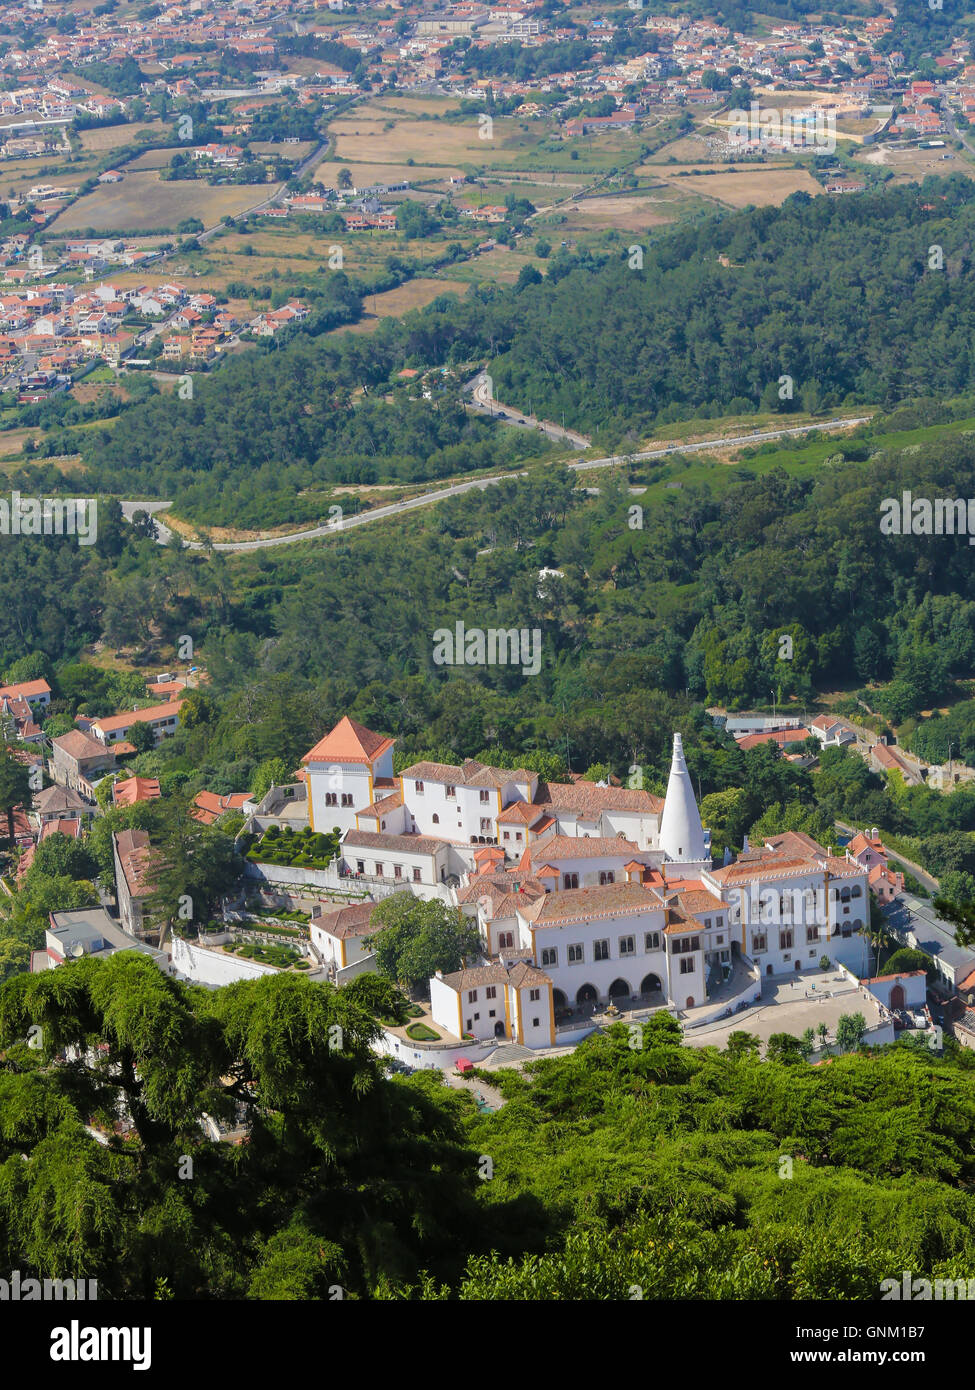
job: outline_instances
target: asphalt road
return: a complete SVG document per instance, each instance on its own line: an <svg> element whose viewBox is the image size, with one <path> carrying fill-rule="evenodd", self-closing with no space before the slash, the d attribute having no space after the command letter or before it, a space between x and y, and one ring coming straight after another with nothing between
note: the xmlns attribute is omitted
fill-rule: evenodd
<svg viewBox="0 0 975 1390"><path fill-rule="evenodd" d="M587 449L590 445L590 439L578 433L526 414L496 401L491 394L491 382L483 372L473 380L473 387L471 408L495 418L502 418L521 427L539 430L553 440L569 443L574 449Z"/></svg>
<svg viewBox="0 0 975 1390"><path fill-rule="evenodd" d="M483 490L513 478L526 476L524 471L467 481L436 489L411 499L398 501L327 524L284 535L245 542L214 543L213 551L240 553L326 537L377 521L406 513L476 489ZM663 448L592 460L575 461L566 465L570 471L579 471L610 467L624 462L665 457L679 453L690 453L736 445L762 442L811 432L850 427L868 421L870 416L850 419L839 418L787 429L737 434L695 444L678 443ZM136 510L150 511L155 515L173 504L169 501L124 501L121 507L128 520ZM172 533L157 519L160 544L166 544ZM200 542L185 542L189 549L204 549Z"/></svg>

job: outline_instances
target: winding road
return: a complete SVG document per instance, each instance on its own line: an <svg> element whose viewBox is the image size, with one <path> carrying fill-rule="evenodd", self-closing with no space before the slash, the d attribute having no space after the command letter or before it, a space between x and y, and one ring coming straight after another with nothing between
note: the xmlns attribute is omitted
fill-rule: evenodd
<svg viewBox="0 0 975 1390"><path fill-rule="evenodd" d="M526 470L466 481L435 489L413 498L394 502L351 516L343 516L330 523L288 534L243 542L214 543L211 548L216 552L240 553L328 537L374 522L393 517L478 489L483 490L511 479L526 476ZM571 471L586 471L612 467L620 464L659 458L681 453L692 453L758 443L820 431L849 428L868 422L871 416L848 418L837 418L801 426L775 430L733 434L693 444L679 442L660 448L601 458L573 461L565 466ZM167 544L174 533L158 519L158 514L172 505L171 501L126 500L121 503L123 513L130 522L136 511L151 512L156 520L159 544ZM544 427L542 422L515 412L526 427ZM189 549L207 549L200 541L183 542Z"/></svg>

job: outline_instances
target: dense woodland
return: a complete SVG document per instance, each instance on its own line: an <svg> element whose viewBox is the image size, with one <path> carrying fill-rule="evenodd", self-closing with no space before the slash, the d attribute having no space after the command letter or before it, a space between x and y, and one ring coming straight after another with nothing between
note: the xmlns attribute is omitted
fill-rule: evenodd
<svg viewBox="0 0 975 1390"><path fill-rule="evenodd" d="M625 1026L584 1042L573 1055L500 1075L507 1102L494 1116L477 1115L471 1097L448 1091L435 1073L388 1080L368 1045L376 1026L358 993L282 976L211 991L165 979L148 960L123 953L38 977L20 976L0 987L0 1266L50 1276L98 1278L100 1298L314 1299L378 1297L436 1299L877 1298L882 1280L912 1269L933 1278L969 1278L973 1253L973 1057L951 1044L942 1060L903 1042L879 1054L843 1057L813 1068L785 1038L773 1038L765 1061L747 1033L734 1034L727 1051L685 1049L675 1021L657 1014L634 1047ZM250 1142L240 1148L208 1141L198 1123L201 1112L251 1125ZM134 1116L134 1133L103 1148L84 1133L89 1117L110 1127L121 1099ZM80 1060L51 1068L49 1053L74 1043ZM108 1053L92 1066L86 1042L103 1039ZM34 1051L22 1041L39 1024L45 1047ZM192 1181L172 1177L186 1158L192 1158ZM333 1026L341 1028L341 1049L328 1046Z"/></svg>
<svg viewBox="0 0 975 1390"><path fill-rule="evenodd" d="M646 251L642 270L631 269L626 247L613 257L559 252L548 261L545 278L527 277L515 287L477 286L462 302L446 296L402 321L385 321L371 336L321 336L323 330L359 316L362 290L338 271L308 330L271 352L235 359L197 386L190 403L161 397L132 406L113 427L85 432L86 483L100 490L170 497L196 522L303 520L314 514L316 498L295 495L333 482L418 480L505 463L533 448L527 438L482 420L464 421L455 402L461 380L426 407L396 398L402 368L490 363L497 398L594 434L598 445L630 447L668 421L757 411L828 410L841 405L885 404L928 394L950 396L975 389L975 293L970 267L975 236L975 187L960 176L843 200L795 194L781 206L720 216L661 235ZM932 246L943 250L943 268L929 267Z"/></svg>

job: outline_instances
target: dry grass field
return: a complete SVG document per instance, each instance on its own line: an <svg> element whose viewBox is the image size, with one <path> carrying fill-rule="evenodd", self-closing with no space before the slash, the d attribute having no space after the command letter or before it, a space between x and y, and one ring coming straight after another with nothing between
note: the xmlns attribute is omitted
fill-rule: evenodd
<svg viewBox="0 0 975 1390"><path fill-rule="evenodd" d="M81 147L86 151L103 153L112 149L132 145L140 131L147 131L158 137L162 127L162 122L139 122L114 126L99 127L80 132Z"/></svg>
<svg viewBox="0 0 975 1390"><path fill-rule="evenodd" d="M383 97L360 108L363 115L375 119L386 119L390 115L397 113L418 117L429 115L444 114L457 110L459 104L455 99L448 97L414 97L407 95L397 95Z"/></svg>
<svg viewBox="0 0 975 1390"><path fill-rule="evenodd" d="M136 172L144 170L157 170L169 165L178 147L167 147L147 151L126 164L123 172Z"/></svg>
<svg viewBox="0 0 975 1390"><path fill-rule="evenodd" d="M127 174L120 184L103 185L68 208L51 225L55 233L87 229L123 230L176 229L178 223L190 217L198 217L209 228L226 215L235 216L265 199L273 192L273 186L213 186L198 180L162 182L155 171L143 170Z"/></svg>
<svg viewBox="0 0 975 1390"><path fill-rule="evenodd" d="M336 157L339 161L354 160L363 163L402 162L411 157L421 164L437 167L457 162L482 164L492 161L507 137L517 130L517 123L509 120L495 119L492 140L480 139L476 116L460 126L426 120L396 120L392 129L386 129L386 119L368 120L357 113L330 124L330 133L336 137Z"/></svg>
<svg viewBox="0 0 975 1390"><path fill-rule="evenodd" d="M694 194L724 205L733 207L779 205L794 192L802 190L812 195L823 193L822 186L804 169L772 164L711 165L703 163L687 166L690 170L711 168L717 171L711 174L682 173L676 166L642 165L637 172L652 175L677 193Z"/></svg>
<svg viewBox="0 0 975 1390"><path fill-rule="evenodd" d="M645 228L663 225L674 221L682 205L676 197L622 195L587 199L564 205L558 210L568 218L566 225L570 228L591 229L609 227L637 231Z"/></svg>
<svg viewBox="0 0 975 1390"><path fill-rule="evenodd" d="M328 188L337 188L339 171L344 167L349 168L355 186L368 186L378 183L390 183L405 180L420 183L462 176L463 170L456 166L440 167L421 165L409 166L404 163L364 163L343 159L337 162L325 160L315 168L313 179Z"/></svg>
<svg viewBox="0 0 975 1390"><path fill-rule="evenodd" d="M286 144L280 141L256 141L251 143L250 148L257 156L278 156L287 160L300 160L308 156L315 147L315 143L310 141L300 141L294 144Z"/></svg>
<svg viewBox="0 0 975 1390"><path fill-rule="evenodd" d="M365 305L368 315L351 327L332 330L336 333L344 332L367 333L373 331L382 318L399 316L430 303L442 294L454 293L460 295L466 294L468 283L457 280L441 280L429 278L417 278L384 293L366 298Z"/></svg>

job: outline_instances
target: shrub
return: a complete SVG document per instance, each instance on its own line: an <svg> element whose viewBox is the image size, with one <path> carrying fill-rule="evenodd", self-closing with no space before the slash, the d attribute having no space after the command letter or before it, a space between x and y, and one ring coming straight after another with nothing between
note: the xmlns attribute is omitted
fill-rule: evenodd
<svg viewBox="0 0 975 1390"><path fill-rule="evenodd" d="M409 1025L406 1030L407 1035L415 1041L439 1041L441 1036L424 1024L415 1022Z"/></svg>

